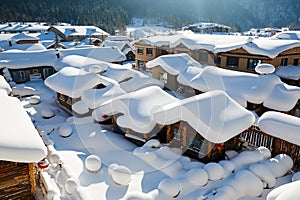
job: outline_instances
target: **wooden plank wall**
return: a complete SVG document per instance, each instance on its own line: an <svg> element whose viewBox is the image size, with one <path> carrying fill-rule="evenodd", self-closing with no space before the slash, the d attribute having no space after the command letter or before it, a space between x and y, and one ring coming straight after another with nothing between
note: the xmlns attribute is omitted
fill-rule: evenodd
<svg viewBox="0 0 300 200"><path fill-rule="evenodd" d="M33 200L34 198L32 191L30 180L29 169L29 164L27 163L19 163L3 161L0 161L0 199L3 200Z"/></svg>

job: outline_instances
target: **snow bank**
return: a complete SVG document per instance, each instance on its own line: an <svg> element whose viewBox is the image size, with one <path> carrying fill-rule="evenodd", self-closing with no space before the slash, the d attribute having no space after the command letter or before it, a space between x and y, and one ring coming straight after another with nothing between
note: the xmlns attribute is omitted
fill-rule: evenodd
<svg viewBox="0 0 300 200"><path fill-rule="evenodd" d="M76 68L70 67L66 67L49 77L45 80L45 84L50 88L55 91L59 93L64 94L70 97L75 98L76 98L80 97L85 90L90 89L97 85L99 82L99 76L96 74L87 72Z"/></svg>
<svg viewBox="0 0 300 200"><path fill-rule="evenodd" d="M10 94L12 91L11 87L10 86L1 74L0 77L0 90L4 90L8 93L6 94Z"/></svg>
<svg viewBox="0 0 300 200"><path fill-rule="evenodd" d="M18 99L13 97L9 97L5 95L1 95L0 100L0 108L1 112L0 119L1 123L0 142L0 160L3 160L15 162L37 162L41 160L46 156L47 152L46 148L42 140L37 131L33 125L28 115L23 108L22 104ZM22 133L22 136L19 135Z"/></svg>
<svg viewBox="0 0 300 200"><path fill-rule="evenodd" d="M276 137L289 142L293 144L300 145L300 136L299 138L300 130L300 119L297 117L292 116L287 114L271 111L265 113L260 117L258 121L258 125L261 130L269 135Z"/></svg>
<svg viewBox="0 0 300 200"><path fill-rule="evenodd" d="M153 118L157 123L162 125L171 124L182 120L187 122L200 134L206 139L215 143L221 143L226 141L250 127L253 123L255 119L254 115L249 111L245 109L232 100L225 92L219 91L213 91L202 94L171 103L165 105L156 109L153 114Z"/></svg>

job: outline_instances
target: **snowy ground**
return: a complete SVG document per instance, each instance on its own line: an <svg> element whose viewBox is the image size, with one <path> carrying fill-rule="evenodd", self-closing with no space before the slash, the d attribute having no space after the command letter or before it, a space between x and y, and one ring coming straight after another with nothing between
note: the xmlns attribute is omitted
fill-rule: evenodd
<svg viewBox="0 0 300 200"><path fill-rule="evenodd" d="M219 195L228 191L228 185L239 185L239 194L231 194L239 200L264 200L270 190L264 189L262 194L258 197L251 197L255 191L250 191L252 186L257 189L257 185L252 185L258 180L259 186L262 182L258 179L253 177L243 171L251 165L269 159L260 157L265 153L256 150L253 160L243 164L236 161L240 168L234 174L230 172L232 165L227 163L211 164L211 169L203 164L178 155L167 148L151 148L149 147L160 145L155 142L140 148L129 142L121 136L110 131L110 127L103 127L96 123L90 118L75 120L55 103L55 93L47 88L42 81L33 81L25 84L36 89L35 93L40 97L40 103L35 105L29 103L30 97L21 98L24 107L34 120L35 125L44 133L44 140L48 146L49 152L48 158L51 164L49 168L42 173L47 182L58 183L48 185L48 197L55 197L59 199L131 199L227 199L230 197L218 198L214 193ZM97 155L101 161L93 163L101 168L93 172L88 171L85 165L85 159L91 155ZM291 181L291 174L283 177L277 178L276 187ZM55 116L49 119L42 118L41 110L53 111ZM236 181L238 172L240 173L243 180ZM222 166L223 174L218 170L214 171L214 167L218 168ZM198 173L209 174L206 179ZM67 137L63 137L59 134L72 134ZM127 169L121 173L117 169ZM62 169L58 165L62 163Z"/></svg>

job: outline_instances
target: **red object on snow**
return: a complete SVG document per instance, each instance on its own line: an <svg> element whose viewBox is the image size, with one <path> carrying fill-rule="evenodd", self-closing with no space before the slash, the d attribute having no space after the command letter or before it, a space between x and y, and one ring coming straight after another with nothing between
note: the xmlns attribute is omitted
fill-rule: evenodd
<svg viewBox="0 0 300 200"><path fill-rule="evenodd" d="M49 164L49 163L47 159L46 159L44 160L43 160L39 162L38 162L37 166L41 169L45 169L48 168Z"/></svg>

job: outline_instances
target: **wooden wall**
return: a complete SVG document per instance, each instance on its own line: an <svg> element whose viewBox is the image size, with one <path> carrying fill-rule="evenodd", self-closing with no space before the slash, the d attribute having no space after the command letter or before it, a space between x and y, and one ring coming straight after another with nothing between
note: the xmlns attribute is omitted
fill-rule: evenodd
<svg viewBox="0 0 300 200"><path fill-rule="evenodd" d="M0 199L3 200L9 199L10 200L33 200L34 198L33 194L34 190L34 178L29 175L34 175L32 164L24 163L19 163L4 161L0 161Z"/></svg>

